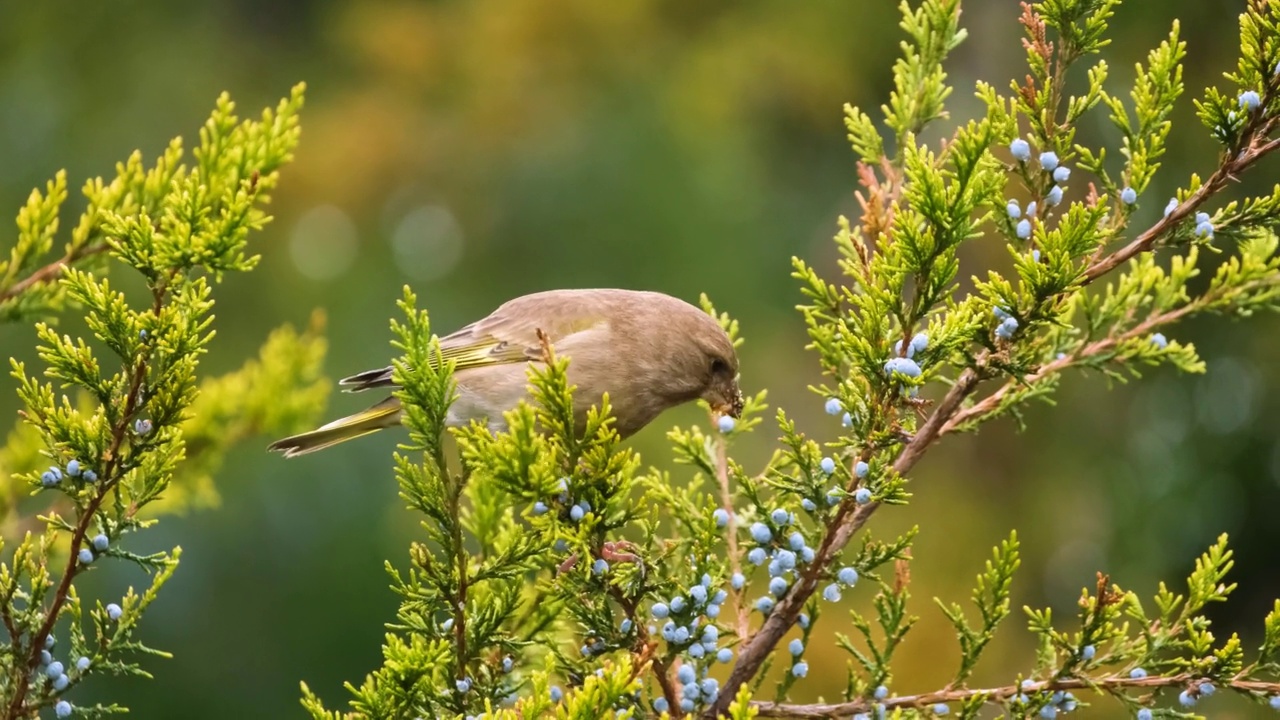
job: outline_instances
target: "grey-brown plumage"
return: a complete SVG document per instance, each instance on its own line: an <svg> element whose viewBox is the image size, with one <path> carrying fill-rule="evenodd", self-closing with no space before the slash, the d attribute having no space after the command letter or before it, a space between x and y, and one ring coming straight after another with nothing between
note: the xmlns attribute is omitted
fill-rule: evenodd
<svg viewBox="0 0 1280 720"><path fill-rule="evenodd" d="M737 382L738 360L729 337L713 318L689 303L661 293L613 289L542 291L510 300L485 318L440 339L442 354L454 363L458 398L448 413L447 424L456 427L481 418L495 431L506 428L502 414L528 395L527 362L541 362L543 353L538 331L544 332L558 355L569 358L568 380L576 387L574 399L579 428L589 408L608 392L618 432L624 437L634 434L667 409L697 399L704 399L717 411L737 417L743 405ZM279 440L269 447L290 457L318 450L400 423L400 403L392 396L367 409L303 434ZM390 367L358 373L339 382L353 392L392 386Z"/></svg>

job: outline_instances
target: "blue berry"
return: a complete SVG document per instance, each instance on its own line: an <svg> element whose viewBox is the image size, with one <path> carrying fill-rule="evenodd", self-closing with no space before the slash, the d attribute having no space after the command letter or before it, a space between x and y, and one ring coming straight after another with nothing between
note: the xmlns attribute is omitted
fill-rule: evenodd
<svg viewBox="0 0 1280 720"><path fill-rule="evenodd" d="M559 703L563 698L563 692L561 688L553 685L549 690L549 696L552 702Z"/></svg>
<svg viewBox="0 0 1280 720"><path fill-rule="evenodd" d="M1081 650L1081 658L1087 661L1092 660L1096 654L1096 647L1093 645L1086 645Z"/></svg>
<svg viewBox="0 0 1280 720"><path fill-rule="evenodd" d="M45 671L49 678L55 678L64 674L64 667L62 663L58 661L53 661L46 666Z"/></svg>
<svg viewBox="0 0 1280 720"><path fill-rule="evenodd" d="M669 603L670 610L674 613L680 613L685 609L687 604L685 599L681 596L675 596Z"/></svg>
<svg viewBox="0 0 1280 720"><path fill-rule="evenodd" d="M1053 180L1058 183L1065 183L1069 178L1071 172L1070 168L1063 166L1059 166L1052 173Z"/></svg>
<svg viewBox="0 0 1280 720"><path fill-rule="evenodd" d="M724 508L717 508L713 513L713 518L715 523L718 528L723 528L727 526L730 518L729 514Z"/></svg>
<svg viewBox="0 0 1280 720"><path fill-rule="evenodd" d="M791 669L791 674L798 678L802 678L807 675L809 668L806 662L801 661L794 664Z"/></svg>
<svg viewBox="0 0 1280 720"><path fill-rule="evenodd" d="M711 603L719 604L723 603L728 596L728 592L723 589L718 589L714 594L711 599Z"/></svg>
<svg viewBox="0 0 1280 720"><path fill-rule="evenodd" d="M669 621L662 627L662 636L670 642L675 642L675 637L676 626L673 621Z"/></svg>
<svg viewBox="0 0 1280 720"><path fill-rule="evenodd" d="M828 505L833 506L839 503L841 498L841 492L838 488L833 488L828 490L825 497Z"/></svg>
<svg viewBox="0 0 1280 720"><path fill-rule="evenodd" d="M109 546L109 538L104 534L99 533L91 541L94 549L100 552L107 550Z"/></svg>
<svg viewBox="0 0 1280 720"><path fill-rule="evenodd" d="M1058 708L1053 705L1046 705L1039 710L1039 717L1045 720L1055 720L1058 713Z"/></svg>
<svg viewBox="0 0 1280 720"><path fill-rule="evenodd" d="M1039 162L1042 168L1046 171L1053 171L1059 164L1059 159L1054 151L1045 151L1040 154L1039 158Z"/></svg>
<svg viewBox="0 0 1280 720"><path fill-rule="evenodd" d="M1036 217L1037 213L1037 201L1032 201L1028 203L1025 214L1027 218L1032 218Z"/></svg>
<svg viewBox="0 0 1280 720"><path fill-rule="evenodd" d="M94 553L88 548L81 548L78 554L79 562L84 565L87 565L92 563L94 559Z"/></svg>
<svg viewBox="0 0 1280 720"><path fill-rule="evenodd" d="M568 548L568 544L566 540L562 538L558 538L553 547L558 552L565 552Z"/></svg>
<svg viewBox="0 0 1280 720"><path fill-rule="evenodd" d="M41 664L46 666L50 664L53 660L52 656L49 650L41 650Z"/></svg>
<svg viewBox="0 0 1280 720"><path fill-rule="evenodd" d="M856 478L861 479L866 477L869 471L869 465L863 461L858 461L854 467L854 474Z"/></svg>
<svg viewBox="0 0 1280 720"><path fill-rule="evenodd" d="M813 501L808 498L805 498L801 500L801 505L804 510L811 513L817 511L817 505Z"/></svg>
<svg viewBox="0 0 1280 720"><path fill-rule="evenodd" d="M894 357L885 363L884 368L886 375L892 376L895 372L908 377L919 377L921 374L921 370L918 364L913 360L909 358L899 357Z"/></svg>
<svg viewBox="0 0 1280 720"><path fill-rule="evenodd" d="M1238 97L1239 107L1247 112L1251 112L1257 108L1261 104L1261 99L1258 93L1252 90L1248 90L1241 93Z"/></svg>
<svg viewBox="0 0 1280 720"><path fill-rule="evenodd" d="M932 711L934 714L940 716L949 714L949 706L944 703L937 703L932 706Z"/></svg>
<svg viewBox="0 0 1280 720"><path fill-rule="evenodd" d="M1016 236L1020 239L1027 239L1031 237L1032 231L1032 227L1031 222L1027 219L1022 219L1016 224L1015 228Z"/></svg>
<svg viewBox="0 0 1280 720"><path fill-rule="evenodd" d="M667 618L670 613L669 607L664 603L658 602L653 605L651 609L651 613L654 618L659 619Z"/></svg>
<svg viewBox="0 0 1280 720"><path fill-rule="evenodd" d="M760 544L765 544L770 542L773 536L772 532L768 526L760 522L756 522L751 525L750 529L750 533L754 541Z"/></svg>
<svg viewBox="0 0 1280 720"><path fill-rule="evenodd" d="M872 500L872 494L870 490L866 488L859 488L854 494L855 501L860 505L866 505Z"/></svg>
<svg viewBox="0 0 1280 720"><path fill-rule="evenodd" d="M1166 217L1173 213L1174 211L1180 204L1176 197L1171 198L1165 207L1163 214Z"/></svg>
<svg viewBox="0 0 1280 720"><path fill-rule="evenodd" d="M804 536L798 531L791 534L788 539L789 546L796 551L802 551L806 546L806 542Z"/></svg>
<svg viewBox="0 0 1280 720"><path fill-rule="evenodd" d="M690 588L689 593L690 596L693 600L695 605L702 606L706 601L708 596L705 586L701 585L696 585Z"/></svg>
<svg viewBox="0 0 1280 720"><path fill-rule="evenodd" d="M675 629L674 634L674 641L678 644L683 645L689 641L690 633L687 627L680 626Z"/></svg>
<svg viewBox="0 0 1280 720"><path fill-rule="evenodd" d="M1153 720L1153 712L1148 708L1141 708L1136 715L1136 720Z"/></svg>
<svg viewBox="0 0 1280 720"><path fill-rule="evenodd" d="M740 572L735 572L731 577L730 584L734 590L741 590L745 582L745 576Z"/></svg>
<svg viewBox="0 0 1280 720"><path fill-rule="evenodd" d="M1060 204L1063 198L1063 191L1061 186L1055 185L1050 189L1045 198L1046 205L1052 206Z"/></svg>
<svg viewBox="0 0 1280 720"><path fill-rule="evenodd" d="M1209 682L1204 682L1199 685L1198 690L1201 695L1206 697L1212 695L1216 690L1215 686Z"/></svg>
<svg viewBox="0 0 1280 720"><path fill-rule="evenodd" d="M726 664L732 661L733 654L731 648L722 648L717 653L716 658L719 663Z"/></svg>
<svg viewBox="0 0 1280 720"><path fill-rule="evenodd" d="M134 424L134 432L140 436L144 436L150 433L153 428L152 420L147 419L137 419Z"/></svg>
<svg viewBox="0 0 1280 720"><path fill-rule="evenodd" d="M709 624L704 629L702 633L701 640L704 644L708 642L715 643L719 637L719 629L714 625Z"/></svg>
<svg viewBox="0 0 1280 720"><path fill-rule="evenodd" d="M1133 679L1139 679L1147 677L1147 673L1144 669L1139 667L1134 669L1129 672L1129 677Z"/></svg>
<svg viewBox="0 0 1280 720"><path fill-rule="evenodd" d="M1030 158L1030 147L1026 140L1018 138L1010 143L1009 149L1012 156L1018 160L1024 162Z"/></svg>
<svg viewBox="0 0 1280 720"><path fill-rule="evenodd" d="M923 352L928 346L929 338L927 333L921 332L913 336L910 343L909 348L910 351L919 352Z"/></svg>
<svg viewBox="0 0 1280 720"><path fill-rule="evenodd" d="M750 563L754 565L759 566L765 562L766 556L765 549L756 547L748 553L747 558Z"/></svg>
<svg viewBox="0 0 1280 720"><path fill-rule="evenodd" d="M852 414L846 412L842 417L842 426L847 428L852 426L853 422Z"/></svg>
<svg viewBox="0 0 1280 720"><path fill-rule="evenodd" d="M595 575L602 575L608 571L610 564L602 558L598 558L593 562L592 570Z"/></svg>
<svg viewBox="0 0 1280 720"><path fill-rule="evenodd" d="M836 469L835 461L829 457L823 457L820 462L819 466L822 472L827 475L830 475L834 473Z"/></svg>
<svg viewBox="0 0 1280 720"><path fill-rule="evenodd" d="M1012 316L1002 321L996 329L995 333L998 338L1006 340L1012 338L1019 325L1018 320Z"/></svg>
<svg viewBox="0 0 1280 720"><path fill-rule="evenodd" d="M115 603L111 603L106 606L106 611L110 619L114 621L119 619L123 616L123 611L121 607Z"/></svg>
<svg viewBox="0 0 1280 720"><path fill-rule="evenodd" d="M1212 239L1214 235L1214 227L1212 223L1206 220L1198 223L1195 228L1194 233L1197 237Z"/></svg>
<svg viewBox="0 0 1280 720"><path fill-rule="evenodd" d="M88 483L92 483L96 482L97 478L97 474L92 470L85 470L82 474L82 479Z"/></svg>
<svg viewBox="0 0 1280 720"><path fill-rule="evenodd" d="M782 597L786 592L789 586L787 580L781 577L774 577L769 584L769 589L772 594L777 597Z"/></svg>
<svg viewBox="0 0 1280 720"><path fill-rule="evenodd" d="M843 407L841 401L835 397L827 399L824 408L826 413L833 416L841 414L843 411Z"/></svg>
<svg viewBox="0 0 1280 720"><path fill-rule="evenodd" d="M852 586L858 581L859 575L856 569L850 566L847 566L840 569L837 573L837 580L844 585Z"/></svg>
<svg viewBox="0 0 1280 720"><path fill-rule="evenodd" d="M1275 710L1280 711L1280 695L1274 695L1269 698L1268 703L1271 709Z"/></svg>
<svg viewBox="0 0 1280 720"><path fill-rule="evenodd" d="M790 641L788 648L791 655L796 656L802 655L804 651L804 643L800 638L796 638Z"/></svg>
<svg viewBox="0 0 1280 720"><path fill-rule="evenodd" d="M837 602L841 600L841 594L839 586L835 584L832 584L823 589L823 598L830 602Z"/></svg>
<svg viewBox="0 0 1280 720"><path fill-rule="evenodd" d="M703 657L705 653L705 649L703 645L699 644L694 644L687 651L690 656L695 659L699 659Z"/></svg>
<svg viewBox="0 0 1280 720"><path fill-rule="evenodd" d="M779 550L775 555L775 559L783 570L790 570L794 569L796 562L796 555L791 551L783 549L785 550Z"/></svg>
<svg viewBox="0 0 1280 720"><path fill-rule="evenodd" d="M689 713L693 711L696 705L693 699L687 698L681 699L680 706L683 712Z"/></svg>
<svg viewBox="0 0 1280 720"><path fill-rule="evenodd" d="M785 525L788 523L790 516L787 510L780 508L775 508L771 514L771 518L774 523L778 525Z"/></svg>
<svg viewBox="0 0 1280 720"><path fill-rule="evenodd" d="M728 434L735 428L736 422L734 418L727 415L722 415L717 422L717 427L722 434Z"/></svg>
<svg viewBox="0 0 1280 720"><path fill-rule="evenodd" d="M44 642L44 647L51 650L56 646L57 640L56 636L51 633L46 636Z"/></svg>
<svg viewBox="0 0 1280 720"><path fill-rule="evenodd" d="M682 664L677 673L677 678L683 685L688 685L694 682L696 678L696 672L694 667L689 664Z"/></svg>
<svg viewBox="0 0 1280 720"><path fill-rule="evenodd" d="M514 661L512 657L508 655L503 658L502 663L502 669L504 673L510 673L514 666ZM629 620L624 620L624 625L631 622ZM623 632L626 632L625 628Z"/></svg>
<svg viewBox="0 0 1280 720"><path fill-rule="evenodd" d="M1191 707L1196 704L1197 698L1188 691L1184 690L1178 695L1178 702L1184 707Z"/></svg>
<svg viewBox="0 0 1280 720"><path fill-rule="evenodd" d="M1122 191L1120 197L1122 202L1127 205L1132 205L1136 203L1137 199L1137 192L1131 187L1125 187Z"/></svg>
<svg viewBox="0 0 1280 720"><path fill-rule="evenodd" d="M1151 336L1150 341L1157 349L1164 350L1168 344L1167 338L1161 333L1156 332Z"/></svg>
<svg viewBox="0 0 1280 720"><path fill-rule="evenodd" d="M710 588L713 583L713 580L709 573L704 573L700 579L701 585L705 588Z"/></svg>
<svg viewBox="0 0 1280 720"><path fill-rule="evenodd" d="M41 482L44 487L54 487L58 485L61 479L51 471L45 471L41 476Z"/></svg>
<svg viewBox="0 0 1280 720"><path fill-rule="evenodd" d="M66 464L66 473L68 476L75 477L81 475L81 467L78 460L72 459Z"/></svg>
<svg viewBox="0 0 1280 720"><path fill-rule="evenodd" d="M580 505L574 505L571 509L569 514L572 521L579 522L584 518L585 512Z"/></svg>
<svg viewBox="0 0 1280 720"><path fill-rule="evenodd" d="M718 617L721 611L721 605L714 603L707 605L705 613L708 617L713 619Z"/></svg>
<svg viewBox="0 0 1280 720"><path fill-rule="evenodd" d="M776 604L773 598L768 596L762 596L757 601L755 606L761 613L766 614L770 613L774 608Z"/></svg>
<svg viewBox="0 0 1280 720"><path fill-rule="evenodd" d="M68 687L70 679L66 674L55 677L52 683L54 690L59 692L66 689Z"/></svg>
<svg viewBox="0 0 1280 720"><path fill-rule="evenodd" d="M55 715L59 718L65 718L70 716L72 712L72 706L69 702L62 700L55 705Z"/></svg>
<svg viewBox="0 0 1280 720"><path fill-rule="evenodd" d="M538 516L542 515L548 512L549 508L544 502L540 501L534 503L533 508L533 513Z"/></svg>
<svg viewBox="0 0 1280 720"><path fill-rule="evenodd" d="M1020 218L1022 213L1019 205L1016 200L1010 199L1006 207L1007 215L1010 219L1016 219Z"/></svg>
<svg viewBox="0 0 1280 720"><path fill-rule="evenodd" d="M883 685L879 685L874 691L874 697L878 700L882 700L888 697L889 691L887 687Z"/></svg>
<svg viewBox="0 0 1280 720"><path fill-rule="evenodd" d="M703 678L700 684L701 692L706 696L710 696L718 693L719 687L719 681L713 677Z"/></svg>

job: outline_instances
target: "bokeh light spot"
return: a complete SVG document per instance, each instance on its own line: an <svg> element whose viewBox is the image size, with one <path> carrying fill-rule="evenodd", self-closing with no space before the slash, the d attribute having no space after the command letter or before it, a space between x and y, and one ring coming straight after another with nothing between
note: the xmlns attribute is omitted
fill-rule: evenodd
<svg viewBox="0 0 1280 720"><path fill-rule="evenodd" d="M290 246L291 258L300 273L313 280L331 280L344 274L352 265L358 253L358 233L354 222L345 210L332 205L321 205L311 209L298 218L291 233Z"/></svg>
<svg viewBox="0 0 1280 720"><path fill-rule="evenodd" d="M453 270L462 257L464 242L462 230L450 209L437 205L425 205L410 211L398 224L392 234L391 241L397 267L406 275L419 281L429 281L443 277Z"/></svg>

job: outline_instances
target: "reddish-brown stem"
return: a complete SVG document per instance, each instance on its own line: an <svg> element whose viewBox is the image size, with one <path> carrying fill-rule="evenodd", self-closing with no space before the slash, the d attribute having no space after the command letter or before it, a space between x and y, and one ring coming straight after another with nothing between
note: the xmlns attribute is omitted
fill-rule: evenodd
<svg viewBox="0 0 1280 720"><path fill-rule="evenodd" d="M68 266L77 261L100 253L108 249L105 244L85 245L80 249L69 253L63 257L51 263L40 268L28 276L8 287L0 290L0 304L20 295L36 285L52 282L58 279L64 267Z"/></svg>

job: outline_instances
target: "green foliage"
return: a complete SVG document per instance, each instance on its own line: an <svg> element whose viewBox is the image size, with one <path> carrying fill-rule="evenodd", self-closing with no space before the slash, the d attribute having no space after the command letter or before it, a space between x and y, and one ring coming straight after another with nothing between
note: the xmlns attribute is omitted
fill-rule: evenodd
<svg viewBox="0 0 1280 720"><path fill-rule="evenodd" d="M958 637L960 659L955 676L942 690L887 697L894 652L917 620L908 610L912 532L885 543L864 535L857 553L845 548L880 508L909 505L911 469L937 440L1052 398L1064 373L1081 368L1124 382L1152 364L1204 372L1194 348L1160 333L1184 318L1206 313L1242 317L1277 307L1280 190L1203 211L1227 182L1276 147L1280 3L1255 1L1241 20L1242 49L1232 97L1210 88L1199 112L1228 150L1204 181L1195 175L1148 227L1142 194L1159 170L1182 80L1185 49L1175 23L1167 39L1148 54L1126 99L1107 87L1107 24L1119 0L1052 0L1022 7L1028 67L1006 96L984 81L975 88L987 114L958 124L936 145L918 138L924 126L947 117L944 60L964 37L958 0L926 0L901 6L906 40L880 120L894 136L891 153L871 114L846 105L846 126L859 166L861 217L837 223L840 278L830 279L799 258L792 267L806 302L799 307L825 381L812 389L841 421L838 438L804 430L785 410L774 411L781 441L763 467L749 472L728 451L764 426L765 394L751 398L741 421L725 429L675 428L668 436L687 483L657 469L642 473L636 455L618 446L605 401L580 428L574 421L564 362L550 347L530 371L532 402L509 411L502 433L476 425L457 431L459 464L446 457L441 438L452 389L424 316L406 300L407 325L397 323L401 397L421 464L396 456L402 494L426 519L407 574L391 570L402 608L384 647L385 663L353 694L352 717L442 714L571 717L589 705L594 715L844 716L894 711L909 718L942 714L939 704L967 719L995 704L1011 715L1054 717L1084 704L1072 692L1112 697L1132 709L1180 691L1189 703L1218 685L1261 700L1280 692L1280 605L1265 621L1263 644L1251 665L1238 637L1216 640L1202 610L1230 594L1225 537L1198 562L1184 597L1161 587L1150 618L1136 595L1102 577L1082 594L1072 629L1061 629L1048 610L1026 610L1039 650L1031 673L1006 686L974 689L967 684L1009 611L1020 549L1015 535L996 547L973 591L976 619L959 604L936 601ZM848 610L858 637L836 639L852 660L844 697L835 704L789 705L806 672L805 649L825 636L814 625L849 593L873 583L872 617ZM1119 130L1117 163L1101 148L1075 143L1075 124L1099 112ZM1007 262L962 270L967 243L994 241L1007 247ZM703 307L739 342L736 323L703 298ZM760 700L766 672L780 664L774 701ZM1067 95L1075 65L1087 58L1082 95ZM303 702L314 717L335 717L308 691ZM562 698L548 686L552 676L572 687ZM732 661L726 673L713 672L718 653ZM798 625L799 638L776 647Z"/></svg>
<svg viewBox="0 0 1280 720"><path fill-rule="evenodd" d="M302 336L286 328L272 335L257 361L221 378L199 380L197 366L212 337L212 289L225 272L251 270L257 259L247 251L248 235L270 220L262 208L298 140L302 85L258 121L239 121L227 96L220 98L188 167L180 140L174 140L149 170L136 152L109 183L97 178L84 185L88 204L61 256L49 262L67 189L62 173L19 212L17 241L0 273L0 314L7 320L43 319L34 324L43 371L33 375L22 362L10 361L23 405L23 428L13 432L1 454L3 511L12 516L20 494L35 495L43 504L42 529L11 539L0 570L0 616L6 633L0 651L0 718L27 718L59 703L85 678L97 675L148 675L138 656L167 655L140 642L136 633L145 611L177 567L181 549L145 554L130 551L134 534L154 524L155 513L215 501L211 477L230 445L260 429L280 429L309 421L328 393L318 371L325 347L314 331ZM114 602L82 599L74 582L84 574L114 569L120 561L135 564L150 576L149 585ZM100 272L111 266L133 268L146 281L146 296L133 299L115 288ZM55 313L74 308L93 337L76 338L54 331ZM115 704L74 708L80 716L94 717L126 711Z"/></svg>

